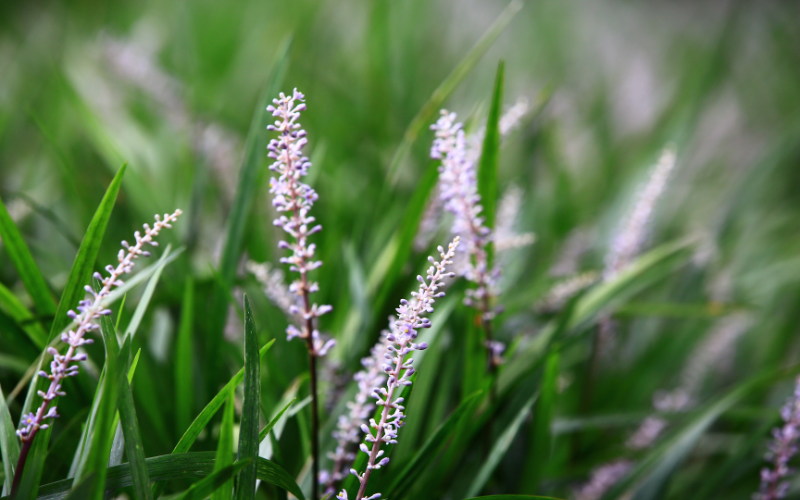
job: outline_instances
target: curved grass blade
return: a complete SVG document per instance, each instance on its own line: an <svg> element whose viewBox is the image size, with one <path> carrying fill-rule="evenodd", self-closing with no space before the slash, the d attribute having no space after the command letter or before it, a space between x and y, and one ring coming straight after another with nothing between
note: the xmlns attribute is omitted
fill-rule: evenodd
<svg viewBox="0 0 800 500"><path fill-rule="evenodd" d="M531 492L536 490L550 460L551 454L551 443L552 439L551 428L557 395L557 386L559 373L559 364L560 356L558 348L554 348L550 353L545 364L544 375L541 385L539 401L535 408L531 434L532 438L530 447L527 452L528 456L520 490Z"/></svg>
<svg viewBox="0 0 800 500"><path fill-rule="evenodd" d="M527 416L538 396L534 394L523 406L509 426L502 433L494 444L489 455L469 487L467 496L472 497L479 493L494 470L507 451L524 420Z"/></svg>
<svg viewBox="0 0 800 500"><path fill-rule="evenodd" d="M230 386L224 409L219 440L216 453L215 466L215 475L232 466L234 452L233 448L234 418L234 395L235 389ZM231 475L222 483L214 493L211 500L230 500L233 493L233 476ZM238 462L242 467L251 462L247 460ZM238 467L236 473L242 468Z"/></svg>
<svg viewBox="0 0 800 500"><path fill-rule="evenodd" d="M139 500L152 500L149 476L146 467L144 450L140 432L130 384L127 377L121 377L119 408L119 414L123 432L126 452L131 466L132 476L135 498ZM125 346L130 346L130 341L126 340Z"/></svg>
<svg viewBox="0 0 800 500"><path fill-rule="evenodd" d="M3 463L5 478L3 491L6 492L10 491L12 481L19 456L19 442L15 432L16 430L13 422L1 387L0 388L0 457Z"/></svg>
<svg viewBox="0 0 800 500"><path fill-rule="evenodd" d="M39 350L44 349L47 343L48 334L36 319L36 318L12 292L0 283L0 305L10 318L14 320L30 339Z"/></svg>
<svg viewBox="0 0 800 500"><path fill-rule="evenodd" d="M203 478L214 472L215 452L195 452L159 456L146 459L147 470L152 481L164 482L168 480L197 477ZM277 486L293 494L300 500L306 500L299 488L290 474L280 466L266 459L258 458L257 465L257 475L258 479ZM132 486L132 478L129 464L125 463L108 469L106 488L111 491ZM40 494L36 500L60 500L67 497L74 482L74 478L70 478L43 485L40 489ZM10 500L8 496L0 500Z"/></svg>
<svg viewBox="0 0 800 500"><path fill-rule="evenodd" d="M800 367L796 366L789 370L782 370L758 375L740 383L723 395L708 404L694 415L683 427L645 457L633 472L622 482L607 492L603 499L610 500L632 489L632 500L651 500L662 497L672 475L680 464L696 446L698 440L719 417L752 392L761 389L778 380L790 377L800 371Z"/></svg>
<svg viewBox="0 0 800 500"><path fill-rule="evenodd" d="M168 245L157 262L154 271L147 284L124 335L124 338L130 337L133 338L149 305L149 304L171 251L171 245Z"/></svg>
<svg viewBox="0 0 800 500"><path fill-rule="evenodd" d="M293 403L297 400L296 396L259 432L259 442L263 440Z"/></svg>
<svg viewBox="0 0 800 500"><path fill-rule="evenodd" d="M386 498L392 498L399 495L399 491L402 486L411 484L414 480L436 457L441 449L458 426L461 419L471 415L479 402L483 392L479 391L463 400L459 405L437 429L398 475L387 490Z"/></svg>
<svg viewBox="0 0 800 500"><path fill-rule="evenodd" d="M244 298L245 315L244 322L244 355L245 359L244 390L242 414L239 437L238 461L258 458L259 442L258 435L260 392L260 361L258 353L258 338L248 298L245 293ZM256 471L256 463L252 463L239 471L235 496L236 500L254 500L257 476Z"/></svg>
<svg viewBox="0 0 800 500"><path fill-rule="evenodd" d="M230 288L234 280L242 249L246 225L259 184L260 168L264 160L268 134L266 127L271 123L272 114L265 110L270 101L278 92L287 71L292 41L290 37L281 47L274 67L256 106L246 140L245 149L236 193L227 222L227 226L223 249L218 268L223 284ZM207 363L209 375L216 372L213 368L217 366L219 347L221 345L224 326L227 315L227 299L223 285L215 285L212 292L209 315L211 319L208 350L209 356Z"/></svg>
<svg viewBox="0 0 800 500"><path fill-rule="evenodd" d="M552 497L535 496L531 495L504 495L493 495L477 497L471 498L466 500L527 500L525 499L532 500L538 499L543 500L560 500Z"/></svg>
<svg viewBox="0 0 800 500"><path fill-rule="evenodd" d="M411 122L406 130L402 140L396 151L388 170L387 176L392 186L397 182L399 166L405 158L422 130L426 127L445 100L453 91L468 73L472 70L483 55L495 41L522 7L522 2L518 0L512 0L488 29L453 70L436 89Z"/></svg>
<svg viewBox="0 0 800 500"><path fill-rule="evenodd" d="M11 218L1 198L0 199L0 235L10 259L18 273L23 284L33 301L36 311L41 315L47 316L55 314L56 306L47 283L14 221Z"/></svg>
<svg viewBox="0 0 800 500"><path fill-rule="evenodd" d="M176 405L175 414L176 433L180 433L190 425L191 417L193 387L192 366L192 342L194 307L194 286L193 277L189 275L184 286L184 292L182 301L180 321L175 349L175 401Z"/></svg>
<svg viewBox="0 0 800 500"><path fill-rule="evenodd" d="M498 169L500 146L500 136L499 125L503 96L504 74L504 63L502 59L498 65L490 110L487 119L485 133L480 160L478 165L477 180L478 189L481 199L486 226L494 229L498 190Z"/></svg>
<svg viewBox="0 0 800 500"><path fill-rule="evenodd" d="M173 450L172 454L183 454L187 452L202 431L226 400L229 388L237 386L244 378L245 371L243 367L215 396L200 413L185 432ZM259 350L259 359L263 357L275 342L274 338ZM160 484L153 485L153 495L157 500L163 491L164 486Z"/></svg>
<svg viewBox="0 0 800 500"><path fill-rule="evenodd" d="M97 414L86 466L77 476L79 481L83 481L94 474L94 480L89 494L86 498L90 500L102 500L104 496L107 473L107 466L115 432L113 425L121 386L125 381L130 352L130 343L129 339L121 349L116 345L117 340L112 332L103 329L106 346L106 358L105 369L106 375L100 398L100 403ZM115 355L118 349L120 354Z"/></svg>
<svg viewBox="0 0 800 500"><path fill-rule="evenodd" d="M217 470L215 466L215 472L190 487L184 494L177 498L177 500L203 500L213 493L212 500L217 498L229 500L231 494L226 485L232 482L233 476L238 473L241 469L250 464L252 460L248 460L240 461Z"/></svg>
<svg viewBox="0 0 800 500"><path fill-rule="evenodd" d="M84 236L67 280L67 283L59 301L47 340L48 345L70 322L67 312L85 295L84 285L89 283L95 261L115 202L117 197L126 168L124 163L111 182L92 219ZM42 468L52 430L52 427L38 433L31 447L20 483L17 500L30 500L35 498L42 472ZM29 413L38 390L46 390L47 380L41 377L34 377L31 381L23 408L23 413ZM40 370L46 358L43 356L40 360L38 370Z"/></svg>
<svg viewBox="0 0 800 500"><path fill-rule="evenodd" d="M608 312L643 289L664 278L686 262L690 255L692 240L681 240L662 245L644 254L609 281L601 284L575 299L572 305L557 318L546 325L537 336L524 350L520 350L503 368L498 377L497 384L498 392L502 394L507 391L541 362L551 343L564 334L577 331L589 324L602 312Z"/></svg>

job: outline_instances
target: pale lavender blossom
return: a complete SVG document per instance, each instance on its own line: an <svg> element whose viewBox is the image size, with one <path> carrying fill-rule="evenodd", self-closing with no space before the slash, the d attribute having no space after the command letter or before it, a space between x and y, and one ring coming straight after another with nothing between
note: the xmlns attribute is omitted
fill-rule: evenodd
<svg viewBox="0 0 800 500"><path fill-rule="evenodd" d="M797 442L800 437L800 378L798 378L793 396L788 400L781 410L781 416L784 422L783 426L773 429L773 441L765 458L772 463L771 467L761 469L761 481L759 492L753 495L753 500L773 500L784 498L790 486L786 479L796 471L790 468L788 463L798 450Z"/></svg>
<svg viewBox="0 0 800 500"><path fill-rule="evenodd" d="M392 343L389 339L390 334L396 337L400 334L394 321L390 318L389 330L384 330L381 334L379 341L371 348L370 355L361 360L364 369L355 374L353 378L357 383L358 389L354 400L347 403L348 414L339 417L333 436L337 441L336 449L327 456L334 462L331 472L323 471L320 477L320 483L325 485L325 494L335 492L335 485L345 477L344 471L347 464L351 463L356 459L355 446L362 438L360 430L375 410L375 405L370 401L375 388L379 387L386 382L386 375L382 367Z"/></svg>
<svg viewBox="0 0 800 500"><path fill-rule="evenodd" d="M466 257L459 258L458 272L468 280L475 284L477 288L467 290L464 303L480 311L483 325L486 335L486 349L491 349L493 345L491 322L497 312L491 303L497 292L500 271L497 265L490 269L488 261L488 248L492 235L491 230L485 226L477 186L476 170L474 162L469 159L464 131L461 123L456 123L456 114L442 110L440 119L431 128L436 132L431 151L432 158L441 160L439 180L440 196L444 203L444 208L453 215L454 220L451 231L462 239L464 243L462 250ZM490 352L489 361L490 370L495 368L494 356Z"/></svg>
<svg viewBox="0 0 800 500"><path fill-rule="evenodd" d="M299 325L302 321L302 317L292 313L300 306L300 297L290 292L284 281L284 274L282 270L274 268L268 263L259 263L249 260L246 264L247 271L251 273L262 286L266 296L292 320Z"/></svg>
<svg viewBox="0 0 800 500"><path fill-rule="evenodd" d="M659 416L651 415L644 420L633 434L627 440L626 445L629 449L636 450L641 450L649 448L655 443L667 426L668 422Z"/></svg>
<svg viewBox="0 0 800 500"><path fill-rule="evenodd" d="M576 275L556 283L540 301L535 308L544 312L555 312L559 310L573 297L578 293L597 282L599 278L598 273L594 271L588 271Z"/></svg>
<svg viewBox="0 0 800 500"><path fill-rule="evenodd" d="M522 203L522 189L514 185L510 185L504 192L499 202L493 238L494 248L497 253L507 252L506 251L531 245L535 240L535 234L530 232L519 234L514 229Z"/></svg>
<svg viewBox="0 0 800 500"><path fill-rule="evenodd" d="M282 229L292 238L293 242L279 241L279 248L291 250L291 255L280 259L280 263L289 264L291 271L299 273L300 277L289 286L289 291L302 298L301 305L292 304L288 309L290 314L300 316L304 322L301 328L290 324L286 329L288 340L296 337L306 340L310 353L315 357L324 356L335 343L333 339L323 340L314 326L314 319L331 311L333 306L311 304L308 297L310 293L318 291L318 284L308 280L308 272L321 267L322 261L313 261L316 245L308 243L307 238L321 230L320 224L313 225L316 219L308 213L319 196L312 188L299 180L307 174L311 164L308 158L303 156L302 149L307 144L306 132L297 121L306 107L303 94L294 89L293 95L287 97L282 91L267 109L278 119L267 130L279 132L279 137L270 141L267 147L269 157L276 160L269 168L279 175L270 179L270 192L274 194L273 205L279 213L287 213L275 219L274 224Z"/></svg>
<svg viewBox="0 0 800 500"><path fill-rule="evenodd" d="M632 210L624 223L613 237L609 252L606 258L606 265L604 273L604 279L608 280L630 263L642 249L645 242L656 205L664 192L670 175L676 163L676 153L673 146L668 146L663 151L648 180L637 194L637 198Z"/></svg>
<svg viewBox="0 0 800 500"><path fill-rule="evenodd" d="M626 476L632 469L634 464L626 460L618 460L597 468L592 471L590 481L575 491L574 500L599 500L611 488Z"/></svg>
<svg viewBox="0 0 800 500"><path fill-rule="evenodd" d="M383 407L379 423L370 418L369 425L361 423L361 430L366 434L365 443L361 443L360 450L369 455L366 470L361 474L353 468L349 471L358 478L360 484L356 500L380 498L380 492L365 498L366 487L372 472L388 464L390 459L383 456L385 451L380 449L382 445L397 444L398 431L404 424L404 398L396 395L397 390L412 384L410 378L415 371L412 358L407 358L408 354L415 350L423 350L427 348L427 343L415 343L420 328L431 328L430 320L422 315L433 312L433 305L436 299L443 296L444 292L438 291L444 284L444 277L453 277L454 273L446 271L446 267L453 264L452 260L459 243L457 235L446 251L438 246L441 259L438 263L431 256L428 261L432 264L427 273L427 279L418 275L420 286L418 292L412 292L412 301L402 300L397 310L396 330L385 337L389 341L381 368L387 376L385 387L374 387L371 396L377 400L376 404ZM343 489L336 497L341 500L349 498Z"/></svg>
<svg viewBox="0 0 800 500"><path fill-rule="evenodd" d="M116 267L109 265L105 268L109 275L105 278L96 271L93 276L103 285L96 293L92 287L87 285L85 289L93 298L80 300L76 311L70 310L67 314L74 322L76 326L61 335L61 341L69 345L67 352L63 355L54 347L48 347L47 352L54 357L50 365L50 373L41 370L38 375L51 381L47 391L40 391L36 393L44 400L37 411L22 416L17 434L27 447L39 430L48 428L49 424L43 423L46 419L58 418L57 407L50 407L51 401L60 396L65 396L61 383L64 378L78 375L79 367L70 363L84 361L88 358L85 353L76 351L82 346L93 343L93 339L85 337L87 333L97 330L101 327L97 322L101 317L111 314L111 310L104 307L103 300L108 296L112 289L123 284L120 276L131 272L136 260L141 256L147 257L151 254L142 248L147 244L155 247L159 244L154 239L163 228L172 228L171 224L182 214L180 209L171 214L164 214L163 219L158 215L154 216L156 221L151 228L148 224L144 224L145 235L141 235L138 230L134 234L136 242L133 246L122 240L123 249L119 250L118 259L119 263ZM21 475L21 470L17 470L17 475Z"/></svg>

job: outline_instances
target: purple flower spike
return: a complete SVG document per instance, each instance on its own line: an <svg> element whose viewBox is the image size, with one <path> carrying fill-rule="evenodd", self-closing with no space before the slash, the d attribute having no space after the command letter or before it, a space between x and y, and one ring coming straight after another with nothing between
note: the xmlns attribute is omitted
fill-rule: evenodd
<svg viewBox="0 0 800 500"><path fill-rule="evenodd" d="M413 359L405 357L420 346L411 342L416 336L416 330L430 323L422 315L433 311L433 305L439 289L443 287L445 278L449 273L445 272L446 267L453 264L453 259L460 240L457 235L446 252L439 246L441 259L428 269L427 278L422 280L418 292L412 292L413 299L409 301L403 300L398 310L398 319L391 335L385 335L382 341L388 343L384 357L388 354L389 363L380 363L388 367L385 387L374 387L371 392L378 406L383 406L380 421L370 420L369 427L364 424L360 425L365 434L365 441L372 446L361 443L361 450L370 454L365 471L360 475L353 468L350 472L358 477L360 485L356 500L365 500L381 498L379 493L364 497L371 472L388 464L389 457L380 458L384 453L380 446L397 443L398 429L404 426L404 399L395 394L400 388L413 384L409 378L414 372L412 365ZM347 499L347 492L342 490L336 498Z"/></svg>
<svg viewBox="0 0 800 500"><path fill-rule="evenodd" d="M58 417L55 406L48 409L51 401L58 397L67 395L62 389L61 382L63 378L78 375L78 366L69 364L87 360L86 354L77 352L78 347L93 343L92 339L84 338L85 334L100 328L96 322L100 317L112 313L104 307L103 301L114 287L120 286L123 282L118 278L123 274L131 272L135 260L146 253L142 250L143 245L155 243L154 239L163 228L171 228L171 223L183 213L178 209L172 214L166 214L163 219L158 215L154 216L156 221L152 228L145 224L145 235L135 232L136 244L132 246L123 241L122 243L126 250L120 250L117 267L107 266L106 271L110 274L105 279L97 272L93 277L101 282L102 288L96 292L88 285L84 288L93 298L79 301L78 313L70 309L67 314L77 326L60 337L69 347L64 356L54 347L47 347L47 353L54 357L50 365L51 371L49 375L41 370L38 375L51 381L48 390L36 392L43 401L36 413L30 413L22 416L17 434L23 442L30 442L39 430L48 428L49 424L45 424L44 420Z"/></svg>
<svg viewBox="0 0 800 500"><path fill-rule="evenodd" d="M773 441L765 458L772 463L772 467L762 469L760 491L752 496L754 500L773 500L784 498L790 485L786 479L795 472L788 466L789 461L798 451L797 443L800 436L800 378L798 378L793 396L787 402L781 410L781 416L784 421L784 426L773 429Z"/></svg>

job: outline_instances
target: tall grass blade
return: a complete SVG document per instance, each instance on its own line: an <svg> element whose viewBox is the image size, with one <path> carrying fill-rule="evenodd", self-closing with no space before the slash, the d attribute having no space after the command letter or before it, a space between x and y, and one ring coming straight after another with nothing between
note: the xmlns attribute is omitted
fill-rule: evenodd
<svg viewBox="0 0 800 500"><path fill-rule="evenodd" d="M523 422L528 415L537 397L535 394L526 402L506 429L501 434L495 442L488 456L469 487L467 496L472 497L479 493L483 488L492 473L506 453Z"/></svg>
<svg viewBox="0 0 800 500"><path fill-rule="evenodd" d="M120 377L121 382L119 390L121 391L119 402L119 414L124 436L126 454L130 464L135 498L139 500L152 500L152 494L149 477L146 466L144 449L136 413L131 387L127 377ZM126 341L125 346L130 346L130 341Z"/></svg>
<svg viewBox="0 0 800 500"><path fill-rule="evenodd" d="M560 353L559 348L555 348L549 353L545 363L544 376L542 380L539 399L535 409L531 432L531 441L527 454L527 462L520 487L520 491L531 492L536 491L550 461L552 440L551 429L556 403L558 385Z"/></svg>
<svg viewBox="0 0 800 500"><path fill-rule="evenodd" d="M265 150L267 143L268 132L266 128L272 119L272 114L265 110L270 101L278 92L287 70L292 42L290 37L281 47L274 67L255 109L248 134L236 193L228 220L223 249L218 268L221 279L229 289L232 284L240 258L245 232L245 228L259 184L260 168L266 157ZM213 368L217 366L219 349L222 341L223 330L227 314L227 298L223 286L214 286L211 298L209 319L211 317L210 334L208 341L208 372L211 376L216 372Z"/></svg>
<svg viewBox="0 0 800 500"><path fill-rule="evenodd" d="M31 341L38 349L43 350L47 343L48 334L35 317L15 295L7 288L0 283L0 306L8 315L12 319L16 322L19 327L28 337Z"/></svg>
<svg viewBox="0 0 800 500"><path fill-rule="evenodd" d="M66 312L75 306L85 293L84 286L89 283L95 261L126 170L124 163L111 182L88 227L69 274L66 285L58 304L47 341L49 343L70 323ZM36 438L32 443L20 483L17 500L30 500L35 498L42 472L43 461L46 455L52 427L38 433ZM23 408L23 413L30 412L38 390L47 390L48 381L41 377L34 377L31 381ZM46 358L42 356L37 371L41 369Z"/></svg>
<svg viewBox="0 0 800 500"><path fill-rule="evenodd" d="M9 214L1 198L0 199L0 236L10 259L18 273L23 284L33 301L36 310L40 315L49 316L55 314L56 306L46 281L35 261L19 230Z"/></svg>
<svg viewBox="0 0 800 500"><path fill-rule="evenodd" d="M187 452L205 427L214 415L224 403L231 387L235 387L243 381L245 375L245 371L243 367L214 397L199 414L185 432L173 450L172 454L182 454ZM259 360L266 354L275 342L274 338L259 350ZM154 498L158 499L163 491L164 486L156 483L153 487L153 492Z"/></svg>
<svg viewBox="0 0 800 500"><path fill-rule="evenodd" d="M521 10L523 3L519 0L512 0L488 29L446 78L439 85L411 122L406 130L402 140L396 151L389 168L387 175L391 184L395 184L398 178L399 167L409 152L420 133L430 122L447 98L464 78L472 70L483 55L505 29L517 13Z"/></svg>
<svg viewBox="0 0 800 500"><path fill-rule="evenodd" d="M234 387L230 387L224 409L216 455L214 471L217 474L230 467L233 463L234 449L233 451L234 429L234 403L235 391ZM224 481L214 493L210 500L230 500L233 493L233 475ZM238 472L249 460L237 462L236 472Z"/></svg>
<svg viewBox="0 0 800 500"><path fill-rule="evenodd" d="M190 274L185 283L181 309L180 321L174 354L175 362L175 401L176 405L175 414L176 433L179 434L188 427L191 421L193 386L193 374L192 370L193 348L192 338L193 330L194 304L194 281Z"/></svg>
<svg viewBox="0 0 800 500"><path fill-rule="evenodd" d="M12 420L1 386L0 389L0 458L2 458L3 466L5 475L3 491L10 492L12 480L19 456L20 451L18 438L15 433L16 429Z"/></svg>
<svg viewBox="0 0 800 500"><path fill-rule="evenodd" d="M257 459L259 446L258 432L260 395L260 361L258 353L258 339L256 329L247 295L244 296L245 318L244 347L245 365L243 406L239 437L238 460ZM256 471L256 463L254 462L242 469L238 475L236 496L236 500L254 500L257 476Z"/></svg>
<svg viewBox="0 0 800 500"><path fill-rule="evenodd" d="M277 423L283 415L296 400L297 398L295 397L263 428L259 433L259 442L263 440L272 429Z"/></svg>
<svg viewBox="0 0 800 500"><path fill-rule="evenodd" d="M504 61L501 60L498 65L492 97L491 105L487 119L482 151L478 166L477 178L478 192L481 197L481 203L486 226L494 229L498 192L498 170L500 146L500 136L499 123L502 111L504 76Z"/></svg>
<svg viewBox="0 0 800 500"><path fill-rule="evenodd" d="M462 419L471 416L480 400L482 392L478 392L463 400L444 422L440 425L397 476L387 490L386 497L391 498L401 495L402 488L410 486L418 475L435 459Z"/></svg>
<svg viewBox="0 0 800 500"><path fill-rule="evenodd" d="M251 460L243 460L219 469L215 468L214 472L202 480L193 485L182 495L177 498L177 500L203 500L213 493L211 500L219 499L226 500L230 499L232 491L228 489L228 484L232 485L233 477L243 468L251 463Z"/></svg>
<svg viewBox="0 0 800 500"><path fill-rule="evenodd" d="M146 459L147 468L151 481L155 481L159 484L172 479L197 478L204 478L213 473L214 469L214 452L194 452L159 456ZM268 460L259 457L257 463L257 475L258 479L277 486L291 493L300 500L305 500L304 496L290 474L280 466ZM132 486L132 478L129 463L119 465L109 468L106 480L106 488L111 491ZM60 500L67 497L74 482L74 477L42 485L38 500ZM0 500L9 500L9 497L4 497Z"/></svg>

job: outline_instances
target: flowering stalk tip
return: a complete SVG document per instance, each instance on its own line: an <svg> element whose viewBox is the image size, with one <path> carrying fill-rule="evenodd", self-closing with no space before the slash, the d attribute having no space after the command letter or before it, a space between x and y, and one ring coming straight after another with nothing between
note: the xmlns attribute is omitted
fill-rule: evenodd
<svg viewBox="0 0 800 500"><path fill-rule="evenodd" d="M62 389L62 379L78 375L79 366L71 363L85 361L87 357L86 353L76 351L82 346L93 343L93 339L86 338L86 334L101 328L97 322L100 318L111 314L111 310L104 307L104 300L114 287L118 287L124 284L120 277L131 272L137 259L141 256L149 257L150 253L144 249L146 244L155 247L159 244L153 239L165 228L171 228L172 224L183 212L178 208L173 214L155 215L155 222L151 228L146 222L143 226L144 234L137 231L133 234L136 242L132 245L123 240L118 256L118 263L116 267L109 265L105 268L109 276L103 277L98 271L92 275L103 286L96 293L90 285L85 286L85 290L92 298L80 300L75 310L70 310L66 313L73 321L74 327L61 335L61 341L69 346L66 353L62 355L54 346L47 347L47 352L53 356L50 366L50 373L39 371L38 375L51 381L47 391L37 391L38 396L43 400L38 410L21 416L20 428L16 432L23 443L12 487L12 493L16 490L25 462L30 445L38 431L50 427L45 421L59 417L56 406L50 407L51 402L58 397L67 395Z"/></svg>
<svg viewBox="0 0 800 500"><path fill-rule="evenodd" d="M413 292L411 301L403 299L396 310L398 319L395 323L395 330L385 335L388 343L380 368L386 376L386 386L373 388L371 395L376 401L376 405L383 407L379 423L372 419L360 425L361 430L366 434L365 442L360 444L359 449L370 456L365 471L361 474L353 468L349 471L358 478L360 484L356 500L368 500L380 498L380 492L365 498L366 489L371 472L387 465L390 460L380 448L384 445L397 443L398 431L404 424L404 399L396 394L398 388L412 385L410 378L414 373L413 358L406 358L412 351L427 349L427 343L415 343L420 328L431 328L431 321L422 314L431 313L436 299L444 296L444 292L439 290L444 284L444 277L454 277L455 273L446 271L447 266L452 265L455 252L461 239L457 235L446 251L442 247L438 247L441 259L438 263L433 257L429 257L430 267L425 278L418 276L420 284L418 292ZM348 500L347 492L343 489L336 497L340 500Z"/></svg>

